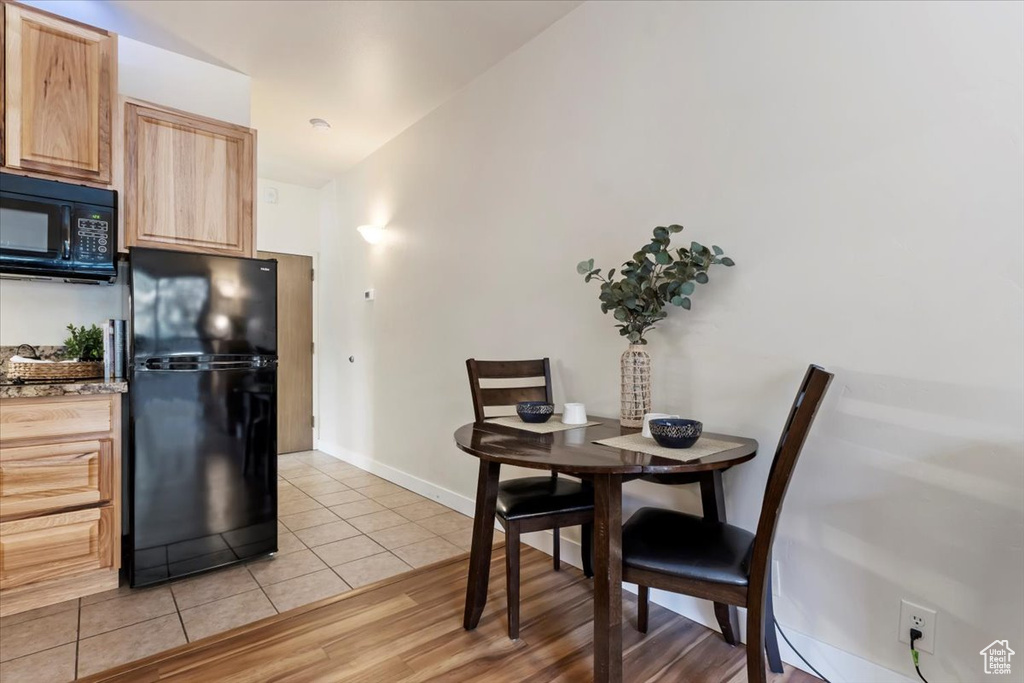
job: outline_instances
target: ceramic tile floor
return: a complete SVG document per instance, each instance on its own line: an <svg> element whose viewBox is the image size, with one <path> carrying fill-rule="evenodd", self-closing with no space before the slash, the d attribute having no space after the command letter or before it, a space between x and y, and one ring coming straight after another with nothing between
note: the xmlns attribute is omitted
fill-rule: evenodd
<svg viewBox="0 0 1024 683"><path fill-rule="evenodd" d="M63 683L331 596L465 552L469 548L472 519L320 452L281 455L279 461L279 553L275 556L157 587L138 590L123 588L0 619L0 682Z"/></svg>

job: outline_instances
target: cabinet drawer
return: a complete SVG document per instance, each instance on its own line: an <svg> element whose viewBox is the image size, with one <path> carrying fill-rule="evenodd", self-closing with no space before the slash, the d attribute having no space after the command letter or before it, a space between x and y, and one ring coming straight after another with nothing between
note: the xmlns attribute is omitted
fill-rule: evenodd
<svg viewBox="0 0 1024 683"><path fill-rule="evenodd" d="M35 582L58 578L92 570L114 567L114 507L109 505L104 507L0 523L0 591Z"/></svg>
<svg viewBox="0 0 1024 683"><path fill-rule="evenodd" d="M31 399L24 402L4 402L0 416L0 441L5 442L14 440L90 434L110 432L112 421L112 403L109 396L86 400L59 400Z"/></svg>
<svg viewBox="0 0 1024 683"><path fill-rule="evenodd" d="M0 447L0 518L20 517L54 511L64 508L75 507L112 501L114 492L112 446L110 440L94 440L39 446Z"/></svg>

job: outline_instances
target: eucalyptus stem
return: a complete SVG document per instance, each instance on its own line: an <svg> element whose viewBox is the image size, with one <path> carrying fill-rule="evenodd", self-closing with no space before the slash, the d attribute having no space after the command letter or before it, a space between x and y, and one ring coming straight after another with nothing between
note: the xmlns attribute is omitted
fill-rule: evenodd
<svg viewBox="0 0 1024 683"><path fill-rule="evenodd" d="M623 263L616 280L614 268L605 277L599 268L594 268L594 258L577 264L577 271L588 282L595 280L600 281L600 297L602 312L613 312L621 336L625 336L631 343L646 344L645 333L655 328L656 323L667 316L666 305L670 304L689 310L691 306L690 296L694 293L697 284L706 284L709 280L707 270L714 265L734 266L734 262L716 244L709 248L692 241L690 247L675 249L675 257L670 250L671 234L682 232L683 226L674 224L666 227L661 226L654 228L652 240L633 255L632 260Z"/></svg>

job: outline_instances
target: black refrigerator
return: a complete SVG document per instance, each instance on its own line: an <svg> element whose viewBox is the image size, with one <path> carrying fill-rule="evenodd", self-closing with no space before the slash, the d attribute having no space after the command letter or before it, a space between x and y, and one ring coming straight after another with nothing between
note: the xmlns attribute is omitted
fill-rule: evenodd
<svg viewBox="0 0 1024 683"><path fill-rule="evenodd" d="M277 263L272 261L134 248L130 252L131 335L129 449L126 478L128 499L126 558L132 587L154 584L254 558L277 550Z"/></svg>

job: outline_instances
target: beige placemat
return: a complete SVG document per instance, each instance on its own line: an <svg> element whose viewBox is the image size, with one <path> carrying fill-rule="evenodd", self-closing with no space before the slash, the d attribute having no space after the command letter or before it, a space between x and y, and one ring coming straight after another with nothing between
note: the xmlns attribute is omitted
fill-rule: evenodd
<svg viewBox="0 0 1024 683"><path fill-rule="evenodd" d="M693 446L687 449L678 449L661 447L653 438L647 438L638 433L620 436L594 441L594 443L620 449L641 452L647 454L670 458L683 461L688 461L711 455L734 448L742 444L734 442L723 441L702 436Z"/></svg>
<svg viewBox="0 0 1024 683"><path fill-rule="evenodd" d="M555 413L546 423L527 423L523 421L517 416L509 416L493 418L489 418L485 421L492 423L541 434L545 434L584 427L597 425L602 423L591 421L584 424L573 425L563 424L561 421L561 415Z"/></svg>

